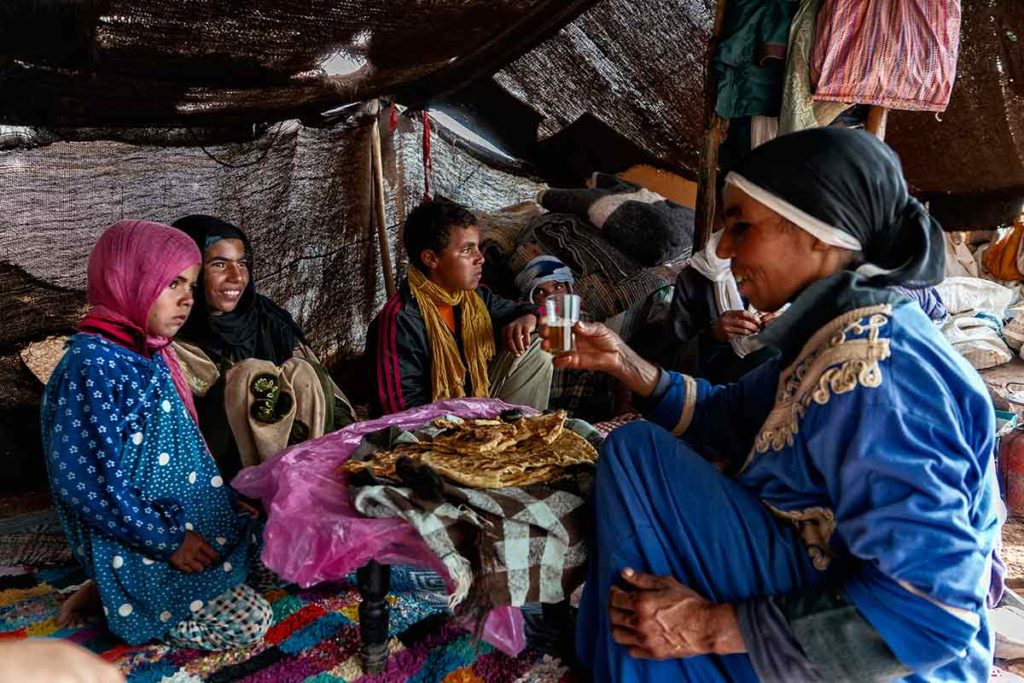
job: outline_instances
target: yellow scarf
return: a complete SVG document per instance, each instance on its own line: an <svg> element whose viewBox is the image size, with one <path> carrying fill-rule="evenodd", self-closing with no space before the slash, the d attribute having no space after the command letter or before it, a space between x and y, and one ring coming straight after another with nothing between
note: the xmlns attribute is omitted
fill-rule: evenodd
<svg viewBox="0 0 1024 683"><path fill-rule="evenodd" d="M474 396L489 397L488 361L495 355L494 333L489 313L483 301L476 291L462 291L452 294L428 279L415 267L409 266L408 279L411 294L417 301L426 326L429 346L432 353L432 401L465 396L464 383L467 369L461 358L455 338L443 320L437 306L462 306L462 336L463 348L468 364Z"/></svg>

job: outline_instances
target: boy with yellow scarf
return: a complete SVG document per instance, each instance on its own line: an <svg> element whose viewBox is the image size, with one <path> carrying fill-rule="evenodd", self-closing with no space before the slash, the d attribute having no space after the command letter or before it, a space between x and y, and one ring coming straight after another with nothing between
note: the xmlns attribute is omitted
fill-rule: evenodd
<svg viewBox="0 0 1024 683"><path fill-rule="evenodd" d="M373 359L371 369L376 387L371 408L374 415L388 414L440 400L465 396L492 397L542 410L547 409L552 373L551 358L532 335L538 322L533 305L507 301L479 285L484 261L475 217L465 208L449 201L437 200L417 206L407 217L403 234L409 261L408 277L371 324L367 338L367 351Z"/></svg>

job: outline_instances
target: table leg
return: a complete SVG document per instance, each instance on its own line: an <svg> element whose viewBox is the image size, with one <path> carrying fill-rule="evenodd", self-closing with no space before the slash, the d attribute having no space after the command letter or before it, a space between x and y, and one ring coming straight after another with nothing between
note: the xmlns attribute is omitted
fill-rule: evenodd
<svg viewBox="0 0 1024 683"><path fill-rule="evenodd" d="M388 604L385 599L390 587L390 566L371 561L357 570L357 582L361 600L359 608L359 618L364 669L367 674L376 674L382 671L388 659L388 633L389 621Z"/></svg>

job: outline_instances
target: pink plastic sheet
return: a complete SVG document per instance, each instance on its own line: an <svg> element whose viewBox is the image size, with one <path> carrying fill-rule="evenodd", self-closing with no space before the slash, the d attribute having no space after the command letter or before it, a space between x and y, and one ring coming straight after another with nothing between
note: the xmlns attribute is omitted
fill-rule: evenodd
<svg viewBox="0 0 1024 683"><path fill-rule="evenodd" d="M365 434L391 426L413 429L436 417L449 414L466 418L489 417L513 407L499 400L466 398L438 402L374 420L356 423L340 431L294 446L268 462L244 470L232 481L232 486L244 495L262 500L268 514L264 532L263 562L281 577L304 587L323 582L340 580L372 559L386 564L407 564L433 570L449 581L445 567L428 548L413 528L404 521L395 519L370 519L362 516L352 507L344 475L337 473L337 468L348 459ZM489 613L483 629L483 638L505 653L515 656L526 646L522 617L518 608L502 607Z"/></svg>

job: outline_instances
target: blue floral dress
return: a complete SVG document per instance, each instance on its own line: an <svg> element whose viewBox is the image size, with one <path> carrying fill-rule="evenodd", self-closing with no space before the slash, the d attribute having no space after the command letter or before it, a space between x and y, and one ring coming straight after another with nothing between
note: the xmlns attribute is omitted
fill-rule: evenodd
<svg viewBox="0 0 1024 683"><path fill-rule="evenodd" d="M176 624L198 615L208 602L245 581L251 549L257 540L252 521L233 506L234 496L219 472L197 428L175 388L168 367L159 356L149 359L92 334L75 334L45 389L42 407L43 444L52 491L75 557L97 584L111 632L133 645L166 635ZM197 531L220 555L220 561L199 574L184 574L166 562L181 544L187 529Z"/></svg>

